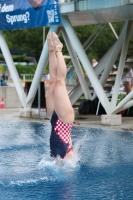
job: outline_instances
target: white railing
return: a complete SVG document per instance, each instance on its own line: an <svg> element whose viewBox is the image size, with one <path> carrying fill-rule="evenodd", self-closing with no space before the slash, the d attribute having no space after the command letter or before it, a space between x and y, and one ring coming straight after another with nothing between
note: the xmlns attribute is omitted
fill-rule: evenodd
<svg viewBox="0 0 133 200"><path fill-rule="evenodd" d="M34 77L34 74L20 74L19 76L22 82L23 80L24 82L27 81L32 81ZM42 81L46 80L45 79L43 74L41 80Z"/></svg>
<svg viewBox="0 0 133 200"><path fill-rule="evenodd" d="M28 81L33 80L34 74L20 74L19 76L22 81L25 81L23 82L30 80Z"/></svg>

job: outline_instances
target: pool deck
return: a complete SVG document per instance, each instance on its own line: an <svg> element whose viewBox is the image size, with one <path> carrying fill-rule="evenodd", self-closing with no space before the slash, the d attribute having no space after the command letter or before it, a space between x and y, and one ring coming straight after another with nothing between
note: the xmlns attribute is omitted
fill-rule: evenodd
<svg viewBox="0 0 133 200"><path fill-rule="evenodd" d="M75 121L80 123L80 126L96 128L111 129L116 130L120 130L133 131L133 117L123 117L122 119L122 123L121 125L113 126L107 126L101 125L101 116L89 115L79 115L77 110L75 110ZM45 118L40 119L34 118L25 118L19 117L19 109L10 109L4 108L6 109L0 109L0 119L20 120L22 120L34 122L42 122L49 123L49 119L47 118L43 119Z"/></svg>

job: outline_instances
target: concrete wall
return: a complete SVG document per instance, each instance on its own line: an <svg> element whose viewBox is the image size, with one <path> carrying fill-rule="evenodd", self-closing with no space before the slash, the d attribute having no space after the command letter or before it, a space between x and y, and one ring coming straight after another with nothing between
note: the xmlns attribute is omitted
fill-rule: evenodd
<svg viewBox="0 0 133 200"><path fill-rule="evenodd" d="M5 107L8 108L22 108L22 105L20 101L17 93L15 87L4 86L0 86L0 101L2 97L3 98L4 98Z"/></svg>

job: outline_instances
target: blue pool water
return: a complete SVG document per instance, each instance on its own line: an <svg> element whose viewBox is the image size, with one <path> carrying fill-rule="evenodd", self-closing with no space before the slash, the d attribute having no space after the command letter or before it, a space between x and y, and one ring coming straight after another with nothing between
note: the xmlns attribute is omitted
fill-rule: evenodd
<svg viewBox="0 0 133 200"><path fill-rule="evenodd" d="M69 168L69 163L66 164L63 169L52 161L49 155L49 146L50 124L36 123L21 121L0 120L0 200L89 200L120 200L118 199L128 200L133 199L133 133L129 132L115 131L90 128L73 127L72 132L72 138L74 142L74 149L78 148L82 143L82 148L77 156L80 161L76 164L71 164Z"/></svg>

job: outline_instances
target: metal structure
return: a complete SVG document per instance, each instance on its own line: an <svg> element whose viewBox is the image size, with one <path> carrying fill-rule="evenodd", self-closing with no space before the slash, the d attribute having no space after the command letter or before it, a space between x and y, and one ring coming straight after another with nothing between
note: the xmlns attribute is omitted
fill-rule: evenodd
<svg viewBox="0 0 133 200"><path fill-rule="evenodd" d="M107 114L115 114L120 111L133 105L133 92L130 92L117 106L118 93L123 71L128 47L129 41L132 36L133 32L132 22L133 16L133 5L131 0L114 0L110 1L96 0L81 0L76 1L60 3L60 8L62 23L62 27L60 27L60 31L62 34L70 55L76 72L80 83L80 86L76 88L71 96L71 100L72 104L77 99L84 93L86 99L94 99L97 95ZM93 24L108 24L112 22L116 22L118 21L125 21L123 28L119 37L113 45L103 57L98 64L95 69L93 69L84 49L82 45L74 31L73 26L79 26ZM27 98L22 87L15 67L10 53L2 32L0 32L0 46L11 74L13 80L20 99L24 108L28 111L30 109L36 93L43 72L48 62L48 51L47 42L45 42L43 48L38 65L36 72L34 77ZM103 87L116 60L121 51L121 54L119 62L118 71L115 82L113 95L111 102L109 101L103 88ZM86 72L88 77L88 81L85 80L80 64L78 59L79 59ZM58 32L59 26L51 26L49 32ZM92 96L89 87L90 83L93 87L95 92ZM102 75L99 81L98 76L102 71ZM111 27L116 37L117 37L112 27Z"/></svg>

